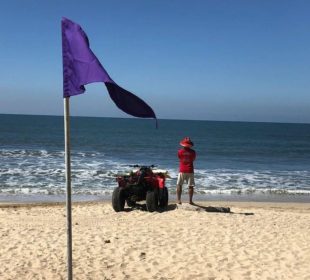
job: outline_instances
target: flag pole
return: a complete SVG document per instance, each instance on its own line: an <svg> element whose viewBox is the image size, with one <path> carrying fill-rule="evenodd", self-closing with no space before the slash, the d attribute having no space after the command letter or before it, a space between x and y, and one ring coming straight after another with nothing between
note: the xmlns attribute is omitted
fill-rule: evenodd
<svg viewBox="0 0 310 280"><path fill-rule="evenodd" d="M68 280L72 280L72 224L71 189L71 165L70 142L70 122L69 101L69 97L64 97L64 122L65 144L65 150L66 182L66 199L67 221L67 276Z"/></svg>

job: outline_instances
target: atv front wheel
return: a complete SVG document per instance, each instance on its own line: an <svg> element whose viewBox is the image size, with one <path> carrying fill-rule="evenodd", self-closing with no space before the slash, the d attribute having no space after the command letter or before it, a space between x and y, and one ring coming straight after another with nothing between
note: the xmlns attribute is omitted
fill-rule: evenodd
<svg viewBox="0 0 310 280"><path fill-rule="evenodd" d="M158 210L158 202L159 204L158 197L158 191L156 190L151 190L153 191L148 191L146 195L146 203L147 209L149 212L153 212Z"/></svg>
<svg viewBox="0 0 310 280"><path fill-rule="evenodd" d="M123 190L119 187L118 187L114 189L112 196L112 205L113 209L117 212L124 211L125 202L124 193L123 195Z"/></svg>

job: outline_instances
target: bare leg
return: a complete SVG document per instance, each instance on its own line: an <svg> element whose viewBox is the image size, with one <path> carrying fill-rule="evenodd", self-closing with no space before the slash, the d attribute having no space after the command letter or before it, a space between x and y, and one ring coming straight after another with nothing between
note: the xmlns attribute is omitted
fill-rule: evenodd
<svg viewBox="0 0 310 280"><path fill-rule="evenodd" d="M189 191L188 189L189 197L189 203L192 204L193 204L192 198L193 200L194 187L193 186L189 186Z"/></svg>
<svg viewBox="0 0 310 280"><path fill-rule="evenodd" d="M182 190L182 186L178 185L177 186L176 192L177 194L177 203L180 204L181 204L181 198Z"/></svg>

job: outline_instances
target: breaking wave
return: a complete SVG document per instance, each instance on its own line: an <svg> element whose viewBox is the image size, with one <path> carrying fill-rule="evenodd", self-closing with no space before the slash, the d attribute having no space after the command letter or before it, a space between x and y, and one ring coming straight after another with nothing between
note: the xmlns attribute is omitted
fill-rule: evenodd
<svg viewBox="0 0 310 280"><path fill-rule="evenodd" d="M61 195L65 194L64 152L60 151L14 149L12 150L0 150L0 155L2 163L0 170L0 195ZM200 194L238 194L261 193L286 194L299 194L310 195L310 172L306 170L294 171L249 170L235 169L220 169L197 169L195 174L196 188L196 192ZM84 151L72 153L72 193L75 195L87 195L102 196L111 194L116 185L115 178L117 174L130 170L129 164L133 163L107 157L105 154L98 152ZM166 168L169 172L171 179L167 179L167 187L171 193L175 193L176 180L178 171L172 165Z"/></svg>

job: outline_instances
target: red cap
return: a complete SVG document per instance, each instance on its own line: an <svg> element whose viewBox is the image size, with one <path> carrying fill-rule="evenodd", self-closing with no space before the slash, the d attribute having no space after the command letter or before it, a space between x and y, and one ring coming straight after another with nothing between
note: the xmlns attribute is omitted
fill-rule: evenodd
<svg viewBox="0 0 310 280"><path fill-rule="evenodd" d="M180 143L181 146L189 148L193 146L194 146L194 144L191 140L190 137L185 137Z"/></svg>

